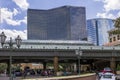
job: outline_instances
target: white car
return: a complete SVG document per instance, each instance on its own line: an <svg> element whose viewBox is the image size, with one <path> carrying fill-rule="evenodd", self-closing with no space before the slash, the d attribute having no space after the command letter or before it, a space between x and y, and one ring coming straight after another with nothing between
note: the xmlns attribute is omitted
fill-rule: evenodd
<svg viewBox="0 0 120 80"><path fill-rule="evenodd" d="M101 75L100 80L116 80L116 78L115 74L111 73L105 73Z"/></svg>

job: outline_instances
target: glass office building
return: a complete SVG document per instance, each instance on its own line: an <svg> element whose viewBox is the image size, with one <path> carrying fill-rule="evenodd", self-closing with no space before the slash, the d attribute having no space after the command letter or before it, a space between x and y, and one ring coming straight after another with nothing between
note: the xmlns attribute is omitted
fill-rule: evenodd
<svg viewBox="0 0 120 80"><path fill-rule="evenodd" d="M91 19L87 20L87 25L88 37L88 41L92 42L94 45L99 45L100 46L104 45L104 44L109 42L108 36L109 37L108 31L114 28L114 23L112 19L100 18L96 18L98 19Z"/></svg>
<svg viewBox="0 0 120 80"><path fill-rule="evenodd" d="M86 15L85 9L84 7L80 7L66 6L62 6L62 7L46 10L40 10L32 9L28 9L28 13L27 18L28 18L27 22L28 20L28 26L27 24L28 31L27 35L28 39L34 40L32 39L41 40L82 40L87 38L86 27L86 17L85 13Z"/></svg>

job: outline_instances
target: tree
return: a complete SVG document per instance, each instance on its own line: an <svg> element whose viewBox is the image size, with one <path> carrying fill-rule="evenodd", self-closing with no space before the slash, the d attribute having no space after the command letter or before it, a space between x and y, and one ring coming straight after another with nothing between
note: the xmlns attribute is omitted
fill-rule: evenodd
<svg viewBox="0 0 120 80"><path fill-rule="evenodd" d="M118 17L115 21L114 25L115 27L116 28L120 29L120 17Z"/></svg>
<svg viewBox="0 0 120 80"><path fill-rule="evenodd" d="M7 64L3 63L0 63L0 73L3 73L7 68Z"/></svg>
<svg viewBox="0 0 120 80"><path fill-rule="evenodd" d="M109 30L109 34L120 34L120 17L118 17L118 19L117 17L115 21L114 19L114 23L115 29L114 29L110 31Z"/></svg>
<svg viewBox="0 0 120 80"><path fill-rule="evenodd" d="M118 63L117 68L117 70L120 70L120 65Z"/></svg>

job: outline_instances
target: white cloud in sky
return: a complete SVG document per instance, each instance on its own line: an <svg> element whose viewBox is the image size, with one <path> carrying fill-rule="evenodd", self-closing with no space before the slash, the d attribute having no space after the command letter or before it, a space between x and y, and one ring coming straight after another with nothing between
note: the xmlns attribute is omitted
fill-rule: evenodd
<svg viewBox="0 0 120 80"><path fill-rule="evenodd" d="M13 13L14 16L18 14L20 12L18 10L14 8Z"/></svg>
<svg viewBox="0 0 120 80"><path fill-rule="evenodd" d="M120 17L120 10L117 15Z"/></svg>
<svg viewBox="0 0 120 80"><path fill-rule="evenodd" d="M120 16L120 13L114 14L113 14L109 11L116 11L120 10L120 0L95 0L93 1L98 1L103 2L104 6L102 7L104 8L102 13L97 13L97 17L108 18L112 18L112 19Z"/></svg>
<svg viewBox="0 0 120 80"><path fill-rule="evenodd" d="M28 0L13 0L13 2L15 2L17 6L18 6L22 9L24 10L28 9L29 5L30 4L26 1Z"/></svg>
<svg viewBox="0 0 120 80"><path fill-rule="evenodd" d="M108 18L114 19L116 17L114 15L106 12L104 13L97 13L97 17Z"/></svg>
<svg viewBox="0 0 120 80"><path fill-rule="evenodd" d="M7 25L16 26L20 26L22 23L27 24L27 16L24 16L23 19L20 19L16 17L17 15L21 14L21 11L19 10L17 9L21 8L19 9L23 9L21 10L24 11L26 11L29 6L28 2L26 1L28 0L21 0L23 1L19 0L12 0L14 3L15 1L15 3L19 8L13 8L12 9L8 7L2 7L0 10L0 21L1 25L4 24L5 21L7 24ZM20 31L18 30L4 29L0 29L0 33L3 32L4 32L7 37L7 40L9 40L11 36L14 40L18 35L20 35L22 39L27 39L27 30Z"/></svg>
<svg viewBox="0 0 120 80"><path fill-rule="evenodd" d="M27 17L24 17L24 19L20 20L13 19L13 17L19 13L17 9L13 8L15 9L12 11L11 11L7 8L1 8L1 23L5 22L4 21L9 25L16 26L21 25L21 23L25 23L26 25L27 21Z"/></svg>
<svg viewBox="0 0 120 80"><path fill-rule="evenodd" d="M100 0L93 0L96 1L102 1Z"/></svg>
<svg viewBox="0 0 120 80"><path fill-rule="evenodd" d="M15 39L19 34L22 40L26 40L27 38L27 30L21 31L15 30L3 29L1 30L0 28L0 33L4 32L7 37L7 40L11 39L9 38L12 37L12 39Z"/></svg>
<svg viewBox="0 0 120 80"><path fill-rule="evenodd" d="M25 16L23 20L20 21L22 22L26 24L27 24L27 16Z"/></svg>
<svg viewBox="0 0 120 80"><path fill-rule="evenodd" d="M105 11L116 10L120 10L120 0L103 0L104 6Z"/></svg>

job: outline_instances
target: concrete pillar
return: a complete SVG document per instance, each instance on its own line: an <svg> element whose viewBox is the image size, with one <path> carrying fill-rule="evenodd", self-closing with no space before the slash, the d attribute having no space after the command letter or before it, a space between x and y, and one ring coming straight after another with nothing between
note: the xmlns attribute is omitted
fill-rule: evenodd
<svg viewBox="0 0 120 80"><path fill-rule="evenodd" d="M76 62L76 72L78 73L79 72L79 68L78 59Z"/></svg>
<svg viewBox="0 0 120 80"><path fill-rule="evenodd" d="M7 63L7 73L9 77L10 69L10 64L8 60Z"/></svg>
<svg viewBox="0 0 120 80"><path fill-rule="evenodd" d="M13 80L12 75L12 56L10 56L9 59L9 61L7 61L7 71L9 78L9 80Z"/></svg>
<svg viewBox="0 0 120 80"><path fill-rule="evenodd" d="M112 57L110 62L110 66L113 71L115 71L116 66L115 57Z"/></svg>
<svg viewBox="0 0 120 80"><path fill-rule="evenodd" d="M12 80L13 80L12 73L12 56L8 57L10 58L9 61L10 67L9 68L10 70L9 75L9 79Z"/></svg>
<svg viewBox="0 0 120 80"><path fill-rule="evenodd" d="M43 63L43 69L46 70L46 64L48 63L44 62Z"/></svg>
<svg viewBox="0 0 120 80"><path fill-rule="evenodd" d="M74 72L78 71L77 70L77 66L74 62L73 66L74 64Z"/></svg>
<svg viewBox="0 0 120 80"><path fill-rule="evenodd" d="M54 67L55 75L58 71L58 57L56 55L54 58Z"/></svg>
<svg viewBox="0 0 120 80"><path fill-rule="evenodd" d="M74 63L70 64L70 71L73 72L74 71L73 68L74 67L73 64Z"/></svg>

